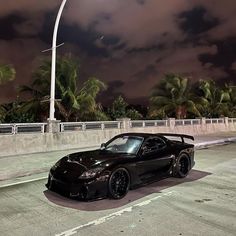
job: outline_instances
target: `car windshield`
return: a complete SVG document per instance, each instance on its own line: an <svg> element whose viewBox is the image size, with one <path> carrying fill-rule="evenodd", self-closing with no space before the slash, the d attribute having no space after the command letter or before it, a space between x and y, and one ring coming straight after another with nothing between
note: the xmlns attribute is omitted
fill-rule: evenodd
<svg viewBox="0 0 236 236"><path fill-rule="evenodd" d="M109 151L115 153L122 153L133 154L137 154L138 151L143 141L143 139L142 137L132 136L121 136L123 137L119 137L110 142L103 150Z"/></svg>

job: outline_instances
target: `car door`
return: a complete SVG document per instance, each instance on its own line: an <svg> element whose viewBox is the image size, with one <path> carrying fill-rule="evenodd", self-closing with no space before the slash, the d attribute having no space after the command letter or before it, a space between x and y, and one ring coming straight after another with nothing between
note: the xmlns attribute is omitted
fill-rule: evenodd
<svg viewBox="0 0 236 236"><path fill-rule="evenodd" d="M139 174L139 178L144 179L149 178L158 173L156 172L162 172L170 167L172 159L172 156L166 143L165 140L160 137L151 137L146 140L141 148L138 162L137 163L137 167Z"/></svg>

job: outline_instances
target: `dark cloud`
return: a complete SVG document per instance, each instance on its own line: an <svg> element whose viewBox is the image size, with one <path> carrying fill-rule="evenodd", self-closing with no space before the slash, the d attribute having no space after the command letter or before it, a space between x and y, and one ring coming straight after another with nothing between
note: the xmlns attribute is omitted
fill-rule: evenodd
<svg viewBox="0 0 236 236"><path fill-rule="evenodd" d="M25 18L15 13L4 17L0 18L0 39L5 40L10 40L14 39L18 37L17 26L18 25L26 20Z"/></svg>
<svg viewBox="0 0 236 236"><path fill-rule="evenodd" d="M97 40L101 40L101 34L95 31L92 27L88 29L84 29L82 28L78 25L69 25L65 23L62 22L58 31L58 43L63 42L76 45L82 50L86 52L89 56L102 56L107 57L108 55L108 51L103 47L104 48L97 47L95 43ZM55 14L52 14L52 12L49 12L45 14L45 18L44 23L41 30L38 35L40 39L44 42L48 44L50 44L52 40L52 34L54 27L54 23L56 16ZM114 43L114 38L111 37L109 42L107 39L107 43L112 43L112 39Z"/></svg>
<svg viewBox="0 0 236 236"><path fill-rule="evenodd" d="M127 53L135 53L146 52L155 51L159 51L165 49L165 47L166 47L164 43L161 43L157 45L152 45L148 47L132 48L127 50Z"/></svg>
<svg viewBox="0 0 236 236"><path fill-rule="evenodd" d="M231 75L231 79L229 77L228 80L232 80L233 80L235 75L236 75L236 71L234 69L233 65L236 61L236 37L230 37L232 38L227 38L222 41L218 41L212 42L217 48L217 53L215 54L209 54L205 53L199 55L199 59L203 64L204 65L209 65L210 67L223 68L225 72Z"/></svg>
<svg viewBox="0 0 236 236"><path fill-rule="evenodd" d="M80 82L84 82L90 75L95 76L109 84L110 89L102 95L108 100L121 93L132 101L138 101L149 94L150 90L162 77L166 73L170 72L188 75L197 80L201 77L212 77L219 80L224 79L234 78L236 69L236 45L235 41L236 35L236 2L232 0L223 1L213 0L166 0L162 2L155 0L104 0L100 1L84 0L69 0L66 5L60 23L58 35L58 43L65 42L63 47L58 48L58 54L70 53L81 60ZM43 0L39 1L25 0L8 0L0 7L0 62L13 64L17 70L17 77L14 83L9 84L13 89L17 85L31 82L31 73L39 63L38 59L44 55L50 56L50 52L42 55L41 50L51 47L54 23L60 2L56 0ZM5 85L3 91L1 86L1 99L8 96L5 92L8 85Z"/></svg>
<svg viewBox="0 0 236 236"><path fill-rule="evenodd" d="M124 97L125 97L124 93L122 91L122 87L124 86L124 82L119 80L115 80L108 83L108 89L101 93L99 97L98 98L104 105L108 105L110 104L120 95Z"/></svg>
<svg viewBox="0 0 236 236"><path fill-rule="evenodd" d="M190 35L195 35L200 34L206 32L220 24L219 23L219 19L210 15L210 13L202 6L199 6L195 7L189 11L185 11L179 14L179 20L180 18L179 24L182 30L185 32Z"/></svg>
<svg viewBox="0 0 236 236"><path fill-rule="evenodd" d="M136 0L137 2L138 3L142 5L144 5L146 2L146 0Z"/></svg>
<svg viewBox="0 0 236 236"><path fill-rule="evenodd" d="M146 80L147 83L147 78L154 76L158 74L158 71L155 65L149 64L151 65L147 65L145 69L137 72L138 73L135 73L133 77L136 79L134 80L143 81L141 80Z"/></svg>
<svg viewBox="0 0 236 236"><path fill-rule="evenodd" d="M121 43L113 47L113 50L121 50L126 48L126 43Z"/></svg>
<svg viewBox="0 0 236 236"><path fill-rule="evenodd" d="M109 45L114 46L112 45L117 46L119 44L120 40L119 38L115 36L111 36L107 35L106 36L102 35L100 38L101 41L102 39L102 43L107 46L111 46Z"/></svg>

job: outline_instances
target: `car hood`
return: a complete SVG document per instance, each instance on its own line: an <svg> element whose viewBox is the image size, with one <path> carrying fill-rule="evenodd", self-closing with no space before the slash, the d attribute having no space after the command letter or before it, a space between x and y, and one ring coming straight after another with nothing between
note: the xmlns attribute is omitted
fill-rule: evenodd
<svg viewBox="0 0 236 236"><path fill-rule="evenodd" d="M135 155L131 155L122 153L113 153L105 151L99 149L99 150L88 151L75 153L69 154L65 160L67 163L78 165L85 168L86 169L94 168L98 166L108 166L112 163L118 162L122 160L125 160L125 158L133 157Z"/></svg>
<svg viewBox="0 0 236 236"><path fill-rule="evenodd" d="M105 169L109 168L111 166L115 165L119 163L123 163L127 161L132 157L134 157L134 155L121 154L115 154L100 150L93 150L95 151L90 151L74 153L68 155L59 160L59 162L54 165L51 169L51 173L54 177L54 178L59 180L65 182L69 183L78 181L78 176L79 176L84 172L90 169L96 168L97 167L101 167Z"/></svg>

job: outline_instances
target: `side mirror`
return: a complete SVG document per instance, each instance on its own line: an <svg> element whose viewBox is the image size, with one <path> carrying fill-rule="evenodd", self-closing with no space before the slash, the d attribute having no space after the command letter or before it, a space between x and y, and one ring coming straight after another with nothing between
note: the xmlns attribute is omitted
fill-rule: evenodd
<svg viewBox="0 0 236 236"><path fill-rule="evenodd" d="M104 150L106 146L105 147L105 143L102 143L100 149L103 150Z"/></svg>

